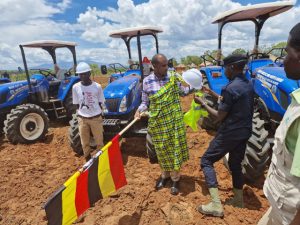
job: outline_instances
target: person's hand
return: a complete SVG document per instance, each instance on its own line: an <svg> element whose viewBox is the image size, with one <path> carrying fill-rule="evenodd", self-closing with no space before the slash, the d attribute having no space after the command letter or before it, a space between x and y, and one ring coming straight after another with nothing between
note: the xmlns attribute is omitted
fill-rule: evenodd
<svg viewBox="0 0 300 225"><path fill-rule="evenodd" d="M203 86L202 89L203 92L209 94L211 94L211 89L205 86Z"/></svg>
<svg viewBox="0 0 300 225"><path fill-rule="evenodd" d="M137 120L141 119L141 115L139 111L137 110L134 116L134 118L139 119Z"/></svg>
<svg viewBox="0 0 300 225"><path fill-rule="evenodd" d="M199 97L195 95L194 94L194 99L195 103L200 104L202 106L204 106L206 104L205 100L201 97Z"/></svg>

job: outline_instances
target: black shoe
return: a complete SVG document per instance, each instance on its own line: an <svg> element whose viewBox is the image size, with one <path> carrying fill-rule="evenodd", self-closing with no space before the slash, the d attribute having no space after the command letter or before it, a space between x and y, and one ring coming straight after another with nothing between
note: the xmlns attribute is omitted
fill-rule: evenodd
<svg viewBox="0 0 300 225"><path fill-rule="evenodd" d="M161 189L166 186L167 182L171 179L169 178L165 178L165 179L161 177L157 180L157 182L155 187L157 190Z"/></svg>
<svg viewBox="0 0 300 225"><path fill-rule="evenodd" d="M172 196L173 195L177 195L179 192L179 181L174 181L172 182L171 191Z"/></svg>

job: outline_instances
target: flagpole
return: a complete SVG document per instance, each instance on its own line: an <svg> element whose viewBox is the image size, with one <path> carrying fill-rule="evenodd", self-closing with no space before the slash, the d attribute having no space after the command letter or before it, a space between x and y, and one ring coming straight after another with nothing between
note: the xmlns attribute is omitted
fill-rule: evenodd
<svg viewBox="0 0 300 225"><path fill-rule="evenodd" d="M118 133L119 136L122 136L132 125L140 119L141 118L136 118L126 126L123 130ZM146 113L144 112L143 112L139 115L142 116Z"/></svg>

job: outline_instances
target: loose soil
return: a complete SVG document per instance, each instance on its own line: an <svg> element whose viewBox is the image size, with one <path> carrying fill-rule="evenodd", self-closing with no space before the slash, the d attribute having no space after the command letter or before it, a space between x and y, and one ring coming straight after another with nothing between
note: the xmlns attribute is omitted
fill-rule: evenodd
<svg viewBox="0 0 300 225"><path fill-rule="evenodd" d="M180 193L177 197L170 194L170 186L158 191L154 189L155 182L161 173L158 165L149 163L146 153L144 138L130 138L123 141L121 146L124 166L128 185L122 188L112 196L96 203L94 207L90 208L76 224L87 225L136 225L140 224L163 225L170 224L174 225L201 224L255 225L268 208L268 203L263 194L262 187L264 179L257 180L254 184L245 185L244 189L245 209L239 209L224 205L225 213L224 219L205 216L197 212L196 206L209 201L208 191L205 184L204 177L199 165L201 157L215 135L200 128L197 132L186 130L190 156L190 160L182 166L180 189ZM51 122L49 132L44 142L28 145L12 145L1 135L0 140L0 224L11 225L21 224L26 225L43 225L47 224L44 211L41 207L50 195L55 191L76 171L84 164L84 159L75 155L69 145L67 136L69 123L62 121ZM215 166L219 183L220 197L223 202L232 196L231 176L220 160ZM182 98L183 111L187 111L192 99L192 95ZM105 86L108 77L95 78Z"/></svg>

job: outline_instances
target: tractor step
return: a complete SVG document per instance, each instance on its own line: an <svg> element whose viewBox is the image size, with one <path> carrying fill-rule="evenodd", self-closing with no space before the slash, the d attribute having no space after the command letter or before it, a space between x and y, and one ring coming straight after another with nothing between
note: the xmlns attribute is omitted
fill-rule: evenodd
<svg viewBox="0 0 300 225"><path fill-rule="evenodd" d="M59 99L50 99L50 101L52 104L52 108L47 110L50 111L54 111L55 115L57 119L66 118L66 111L62 101Z"/></svg>
<svg viewBox="0 0 300 225"><path fill-rule="evenodd" d="M118 119L104 119L103 122L103 126L119 126L120 124L120 120Z"/></svg>

